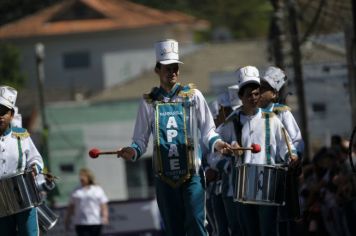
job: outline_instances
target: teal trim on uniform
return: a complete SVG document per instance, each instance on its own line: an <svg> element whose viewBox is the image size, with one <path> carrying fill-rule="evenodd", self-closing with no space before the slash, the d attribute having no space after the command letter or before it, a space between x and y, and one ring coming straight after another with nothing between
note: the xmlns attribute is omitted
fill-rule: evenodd
<svg viewBox="0 0 356 236"><path fill-rule="evenodd" d="M25 133L28 131L24 128L20 127L11 127L11 129L13 132L20 133Z"/></svg>
<svg viewBox="0 0 356 236"><path fill-rule="evenodd" d="M167 93L161 86L159 91L163 96L171 98L176 94L177 90L181 87L179 83L176 83L173 87L170 92Z"/></svg>
<svg viewBox="0 0 356 236"><path fill-rule="evenodd" d="M136 160L141 157L142 153L142 151L140 147L135 143L133 143L129 146L132 147L134 150L135 148L136 153L136 157L134 159Z"/></svg>
<svg viewBox="0 0 356 236"><path fill-rule="evenodd" d="M265 148L266 152L267 164L271 164L271 153L270 136L270 115L266 113L265 116Z"/></svg>
<svg viewBox="0 0 356 236"><path fill-rule="evenodd" d="M218 141L220 139L221 139L219 135L215 136L209 140L209 151L212 152L214 151L214 146L217 140Z"/></svg>
<svg viewBox="0 0 356 236"><path fill-rule="evenodd" d="M262 112L272 112L274 107L274 103L270 103L266 108L261 108Z"/></svg>
<svg viewBox="0 0 356 236"><path fill-rule="evenodd" d="M18 147L19 157L18 162L17 171L20 171L22 167L23 156L21 142L20 138L17 138Z"/></svg>
<svg viewBox="0 0 356 236"><path fill-rule="evenodd" d="M4 131L3 136L4 136L8 135L11 131L11 127L8 128Z"/></svg>

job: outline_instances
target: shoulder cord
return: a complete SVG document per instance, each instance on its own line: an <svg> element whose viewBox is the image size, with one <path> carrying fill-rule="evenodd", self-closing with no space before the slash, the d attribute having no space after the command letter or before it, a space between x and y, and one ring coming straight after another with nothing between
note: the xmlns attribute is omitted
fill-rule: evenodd
<svg viewBox="0 0 356 236"><path fill-rule="evenodd" d="M19 156L17 168L17 172L20 172L22 168L23 156L22 150L21 141L20 137L17 137L17 141L18 147Z"/></svg>

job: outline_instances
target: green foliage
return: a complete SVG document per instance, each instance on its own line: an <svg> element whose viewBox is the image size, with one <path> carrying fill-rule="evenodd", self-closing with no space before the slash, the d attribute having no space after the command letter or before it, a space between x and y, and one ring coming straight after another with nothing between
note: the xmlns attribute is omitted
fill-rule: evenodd
<svg viewBox="0 0 356 236"><path fill-rule="evenodd" d="M0 25L2 25L21 18L22 17L33 13L44 7L48 6L55 3L59 1L60 0L1 0L0 3Z"/></svg>
<svg viewBox="0 0 356 236"><path fill-rule="evenodd" d="M26 78L20 71L20 53L18 49L16 47L9 44L0 44L0 84L5 84L11 86L15 88L21 88L24 84Z"/></svg>
<svg viewBox="0 0 356 236"><path fill-rule="evenodd" d="M208 20L211 24L213 29L217 27L227 27L235 38L245 38L258 37L267 35L270 16L272 11L272 7L268 1L264 0L184 0L172 0L168 1L164 0L132 0L133 2L164 10L178 10L195 16L195 17Z"/></svg>

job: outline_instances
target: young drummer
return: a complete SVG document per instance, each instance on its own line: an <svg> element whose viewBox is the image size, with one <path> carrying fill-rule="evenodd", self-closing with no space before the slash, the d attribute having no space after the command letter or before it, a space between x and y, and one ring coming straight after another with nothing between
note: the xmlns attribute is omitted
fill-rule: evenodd
<svg viewBox="0 0 356 236"><path fill-rule="evenodd" d="M258 69L250 65L237 70L237 74L239 89L238 95L242 102L242 107L232 115L224 125L224 131L222 136L225 141L231 142L233 147L249 147L254 143L261 145L261 151L258 153L253 153L250 151L246 151L241 155L240 151L234 152L238 159L238 163L243 164L245 163L263 165L277 165L280 163L293 162L296 158L296 150L291 142L286 143L283 132L283 125L273 113L263 113L258 106L258 102L260 98L260 81ZM277 207L273 206L269 206L248 204L240 204L238 209L245 235L277 235Z"/></svg>
<svg viewBox="0 0 356 236"><path fill-rule="evenodd" d="M261 95L259 105L264 112L271 112L275 113L280 120L284 126L289 135L292 140L293 144L297 149L299 157L303 152L304 144L299 127L295 119L288 106L283 104L276 103L279 97L279 92L284 85L287 78L284 72L280 69L276 67L268 67L261 79L261 87L260 91Z"/></svg>

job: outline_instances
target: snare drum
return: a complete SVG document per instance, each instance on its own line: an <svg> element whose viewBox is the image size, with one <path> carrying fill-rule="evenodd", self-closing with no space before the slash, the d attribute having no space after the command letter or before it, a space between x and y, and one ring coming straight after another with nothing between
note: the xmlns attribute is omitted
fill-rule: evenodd
<svg viewBox="0 0 356 236"><path fill-rule="evenodd" d="M236 169L236 179L234 189L234 201L237 201L248 204L267 205L281 206L285 204L286 179L287 173L287 167L267 165L249 164L243 164L235 167Z"/></svg>
<svg viewBox="0 0 356 236"><path fill-rule="evenodd" d="M0 217L12 215L26 210L36 206L41 203L42 199L40 194L36 186L35 180L31 172L26 172L24 173L19 173L0 180Z"/></svg>

